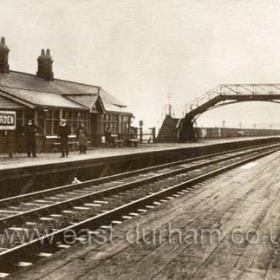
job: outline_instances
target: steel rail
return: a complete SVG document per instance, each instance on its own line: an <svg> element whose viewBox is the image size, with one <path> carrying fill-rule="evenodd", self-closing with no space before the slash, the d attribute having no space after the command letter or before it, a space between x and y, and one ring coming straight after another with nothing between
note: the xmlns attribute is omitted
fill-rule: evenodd
<svg viewBox="0 0 280 280"><path fill-rule="evenodd" d="M109 211L87 219L83 221L48 234L42 237L20 245L4 252L0 253L0 263L4 265L11 265L23 259L29 258L47 249L48 248L57 246L57 242L63 242L65 231L71 230L78 232L83 229L94 230L98 229L102 225L110 224L114 219L122 217L122 215L126 214L132 211L136 211L158 200L169 196L177 192L211 178L244 164L260 158L279 150L280 149L273 149L238 161L229 165L206 173L165 189L133 201ZM53 241L49 245L49 240ZM27 251L29 255L25 255Z"/></svg>
<svg viewBox="0 0 280 280"><path fill-rule="evenodd" d="M190 158L172 162L144 168L113 175L100 178L94 179L89 180L75 184L70 184L57 187L49 189L43 190L16 196L0 199L0 205L7 204L11 204L26 200L30 198L34 199L48 194L52 194L79 189L87 187L93 184L101 184L109 181L123 179L121 178L131 177L143 173L150 172L182 164L191 163L191 162L211 158L217 156L228 154L233 152L237 152L252 149L259 147L265 147L261 144L238 149L232 149L227 151L205 155L203 156ZM269 144L264 146L267 147L272 146L276 144Z"/></svg>
<svg viewBox="0 0 280 280"><path fill-rule="evenodd" d="M183 167L175 170L171 170L161 174L157 174L147 178L143 178L127 183L101 190L78 196L55 203L47 205L42 207L36 208L5 217L0 219L0 229L12 226L16 223L24 220L33 215L39 216L51 214L53 212L57 211L61 211L66 208L76 206L88 200L99 199L108 195L112 195L116 193L138 187L139 185L143 185L168 177L182 173L191 171L200 168L242 156L260 151L278 147L280 148L280 144L269 145L269 147L263 147L255 149L251 149L242 153L236 153L232 155L228 156L224 158L220 158L201 163L196 164L191 166Z"/></svg>

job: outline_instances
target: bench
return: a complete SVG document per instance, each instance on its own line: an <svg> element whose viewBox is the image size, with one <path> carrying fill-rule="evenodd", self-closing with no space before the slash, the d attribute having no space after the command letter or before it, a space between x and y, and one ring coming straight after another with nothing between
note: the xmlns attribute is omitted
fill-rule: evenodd
<svg viewBox="0 0 280 280"><path fill-rule="evenodd" d="M112 135L113 142L115 147L120 147L127 146L131 147L132 146L137 147L138 141L137 139L133 138L124 140L122 139L118 139L118 136L116 135Z"/></svg>
<svg viewBox="0 0 280 280"><path fill-rule="evenodd" d="M126 146L133 147L131 146L137 147L138 141L137 139L131 139L123 140L115 139L114 142L115 143L115 147L120 147L120 148L124 146Z"/></svg>
<svg viewBox="0 0 280 280"><path fill-rule="evenodd" d="M137 147L138 141L138 140L134 138L132 139L118 139L119 136L117 135L111 135L111 139L108 143L108 139L106 142L105 136L102 136L101 141L104 144L108 147L118 147L120 148L124 146L129 146L129 147L133 146Z"/></svg>
<svg viewBox="0 0 280 280"><path fill-rule="evenodd" d="M60 141L58 136L54 135L50 136L46 136L46 141L47 139L48 145L49 147L48 152L53 152L51 151L59 150L60 145ZM79 142L77 140L76 135L69 135L68 138L68 146L72 149L78 148Z"/></svg>
<svg viewBox="0 0 280 280"><path fill-rule="evenodd" d="M111 143L113 147L120 147L120 148L124 146L124 140L120 139L118 139L118 135L111 135Z"/></svg>
<svg viewBox="0 0 280 280"><path fill-rule="evenodd" d="M124 140L120 140L116 139L115 141L114 139L115 146L118 147L123 147L124 145Z"/></svg>
<svg viewBox="0 0 280 280"><path fill-rule="evenodd" d="M128 139L128 142L129 146L133 146L137 147L138 141L137 139Z"/></svg>

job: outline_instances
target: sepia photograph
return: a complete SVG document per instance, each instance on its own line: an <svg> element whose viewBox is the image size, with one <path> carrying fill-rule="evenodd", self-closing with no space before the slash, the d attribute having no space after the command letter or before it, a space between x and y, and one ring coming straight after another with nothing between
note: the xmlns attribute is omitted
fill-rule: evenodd
<svg viewBox="0 0 280 280"><path fill-rule="evenodd" d="M279 57L280 33L280 2L275 0L0 0L0 280L259 280L280 280L280 61Z"/></svg>

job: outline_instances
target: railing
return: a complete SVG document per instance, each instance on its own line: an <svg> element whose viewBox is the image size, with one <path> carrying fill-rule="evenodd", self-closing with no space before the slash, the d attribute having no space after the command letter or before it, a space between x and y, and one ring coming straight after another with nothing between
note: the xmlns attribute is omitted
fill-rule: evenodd
<svg viewBox="0 0 280 280"><path fill-rule="evenodd" d="M217 87L209 91L205 94L195 99L191 102L185 105L185 109L183 115L184 116L188 113L214 98L215 97L221 95L276 95L280 95L280 84L222 84Z"/></svg>
<svg viewBox="0 0 280 280"><path fill-rule="evenodd" d="M195 99L191 102L185 105L185 109L183 115L184 116L188 113L205 103L209 101L215 97L219 95L221 95L221 86L219 86L207 92L203 95Z"/></svg>

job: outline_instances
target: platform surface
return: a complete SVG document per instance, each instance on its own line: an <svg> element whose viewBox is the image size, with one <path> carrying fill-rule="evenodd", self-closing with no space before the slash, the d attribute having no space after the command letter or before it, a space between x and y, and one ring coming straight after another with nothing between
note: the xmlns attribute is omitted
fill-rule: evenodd
<svg viewBox="0 0 280 280"><path fill-rule="evenodd" d="M111 237L104 244L76 245L67 250L60 252L28 269L12 279L72 280L76 279L83 280L93 279L128 280L136 279L143 280L153 279L158 280L168 279L219 280L223 279L254 280L272 280L280 279L280 245L279 241L280 231L280 151L232 170L199 185L195 188L177 198L164 203L145 214L126 221L112 228Z"/></svg>
<svg viewBox="0 0 280 280"><path fill-rule="evenodd" d="M7 154L0 154L0 170L23 167L34 166L45 164L54 164L64 162L70 162L80 160L84 160L96 158L101 158L113 156L123 155L127 155L139 153L156 151L172 149L181 148L185 148L200 147L209 145L243 141L256 139L271 138L268 136L266 137L254 137L232 138L220 139L204 140L194 143L169 143L147 144L139 144L138 147L109 148L98 148L88 151L86 155L80 155L78 151L74 151L70 152L68 158L60 158L60 153L38 153L38 158L28 158L25 153L19 154L14 154L13 158L9 158ZM273 138L278 137L276 136L272 136Z"/></svg>

